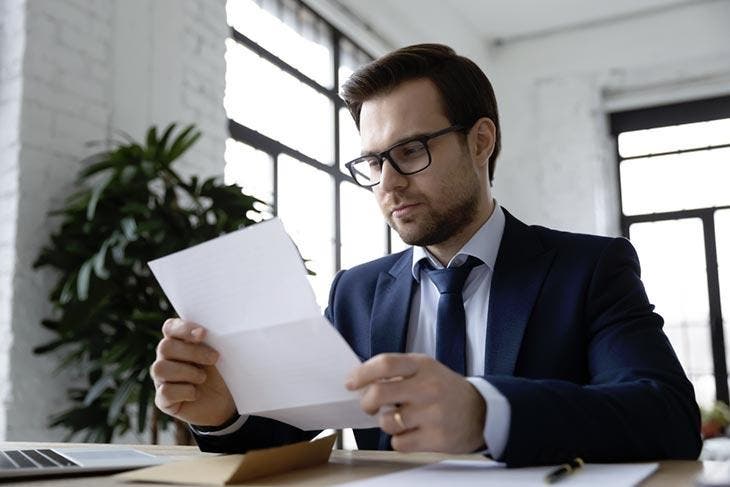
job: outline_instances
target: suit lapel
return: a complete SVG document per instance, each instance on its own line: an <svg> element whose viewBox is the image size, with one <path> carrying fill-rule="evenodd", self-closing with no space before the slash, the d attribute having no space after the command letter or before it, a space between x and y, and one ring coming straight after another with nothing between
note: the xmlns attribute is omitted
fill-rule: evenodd
<svg viewBox="0 0 730 487"><path fill-rule="evenodd" d="M408 249L390 270L379 275L374 296L373 311L371 318L371 357L381 353L394 352L401 353L405 351L406 339L410 306L414 281L411 271L412 255L412 249ZM391 450L390 436L381 430L376 430L378 434L378 450Z"/></svg>
<svg viewBox="0 0 730 487"><path fill-rule="evenodd" d="M405 351L408 318L414 281L411 271L412 249L408 249L388 272L383 272L379 275L374 295L373 312L371 319L371 356L387 352L396 352L400 353Z"/></svg>
<svg viewBox="0 0 730 487"><path fill-rule="evenodd" d="M528 227L516 219L505 210L505 228L497 257L491 286L487 328L485 362L485 374L513 375L525 329L536 300L554 256L554 250L546 251Z"/></svg>

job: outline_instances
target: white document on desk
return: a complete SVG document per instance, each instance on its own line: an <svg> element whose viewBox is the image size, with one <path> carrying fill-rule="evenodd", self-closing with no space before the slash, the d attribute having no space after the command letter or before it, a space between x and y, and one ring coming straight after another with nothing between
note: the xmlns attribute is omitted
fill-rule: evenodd
<svg viewBox="0 0 730 487"><path fill-rule="evenodd" d="M208 331L206 342L221 354L216 365L232 394L239 413L272 418L306 430L329 428L360 428L377 426L377 420L360 410L358 393L345 390L344 383L349 372L360 364L360 360L342 337L322 315L308 281L302 259L279 219L272 219L150 262L149 266L180 317L203 325Z"/></svg>
<svg viewBox="0 0 730 487"><path fill-rule="evenodd" d="M360 481L348 482L339 485L350 487L389 487L395 485L402 487L440 487L446 485L451 487L524 486L545 485L545 476L556 468L554 466L546 467L509 468L500 463L486 459L482 460L448 460L418 468L409 469ZM555 485L569 487L628 487L637 485L659 468L657 463L638 463L636 464L586 464L574 473L562 478Z"/></svg>

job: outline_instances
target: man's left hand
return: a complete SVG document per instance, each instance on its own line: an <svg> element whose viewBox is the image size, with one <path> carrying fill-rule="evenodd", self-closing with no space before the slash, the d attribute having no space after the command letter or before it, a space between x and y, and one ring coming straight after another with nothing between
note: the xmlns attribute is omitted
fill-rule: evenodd
<svg viewBox="0 0 730 487"><path fill-rule="evenodd" d="M377 355L364 363L352 372L346 383L348 390L360 390L362 394L360 403L363 410L370 415L379 414L379 424L382 430L392 435L391 443L394 450L407 452L412 451L428 451L454 453L470 453L484 446L483 434L486 415L486 404L479 392L463 377L429 356L421 354L400 354L395 353Z"/></svg>

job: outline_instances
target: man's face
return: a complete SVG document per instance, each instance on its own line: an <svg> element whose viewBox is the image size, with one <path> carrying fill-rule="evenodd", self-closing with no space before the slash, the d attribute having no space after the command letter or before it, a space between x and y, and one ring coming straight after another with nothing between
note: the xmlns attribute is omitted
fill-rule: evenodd
<svg viewBox="0 0 730 487"><path fill-rule="evenodd" d="M476 216L483 192L477 167L472 161L464 140L464 133L455 132L429 140L428 144L432 157L432 164L422 172L407 176L397 173L387 160L383 165L381 182L373 188L378 203L387 222L407 244L421 246L437 245L445 242L462 232ZM396 143L413 137L438 131L451 125L443 110L439 92L430 80L421 79L403 83L387 94L367 101L362 105L360 120L361 145L363 153L376 153L384 150Z"/></svg>

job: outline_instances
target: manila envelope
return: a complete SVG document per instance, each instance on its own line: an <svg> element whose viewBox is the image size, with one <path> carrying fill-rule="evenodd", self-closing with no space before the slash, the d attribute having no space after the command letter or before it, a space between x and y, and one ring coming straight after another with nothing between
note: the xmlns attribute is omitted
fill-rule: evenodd
<svg viewBox="0 0 730 487"><path fill-rule="evenodd" d="M273 475L326 463L330 456L336 437L335 435L331 435L309 442L301 442L279 447L250 451L245 454L224 455L172 462L115 475L115 478L132 482L151 482L214 485L230 485L239 484L255 478Z"/></svg>

